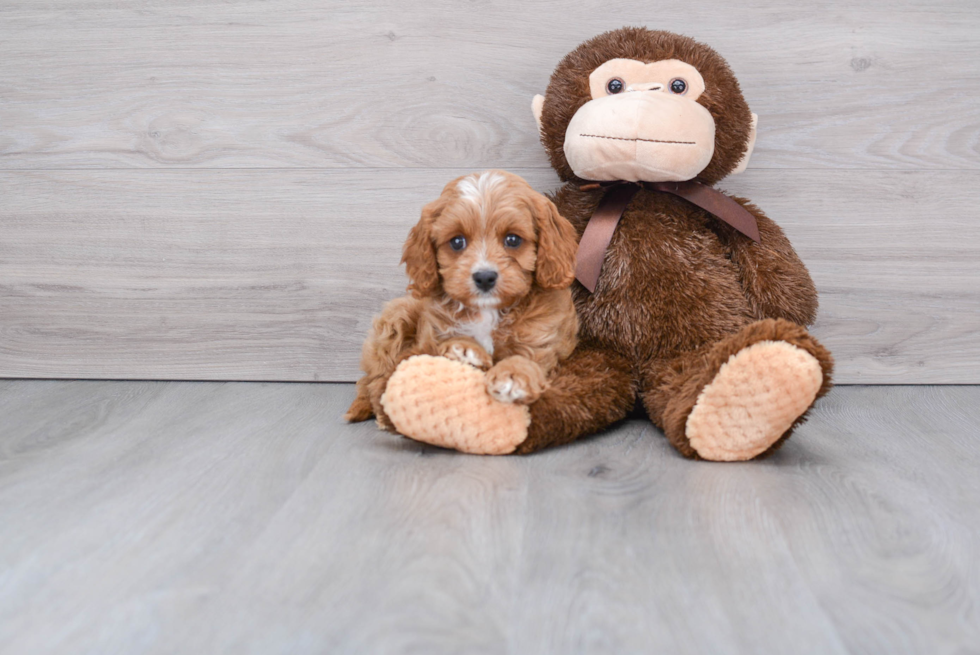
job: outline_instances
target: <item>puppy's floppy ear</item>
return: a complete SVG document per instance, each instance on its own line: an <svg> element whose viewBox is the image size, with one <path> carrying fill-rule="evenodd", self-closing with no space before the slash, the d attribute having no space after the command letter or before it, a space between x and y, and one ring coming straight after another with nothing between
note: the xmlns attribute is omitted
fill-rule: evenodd
<svg viewBox="0 0 980 655"><path fill-rule="evenodd" d="M535 279L538 285L547 289L561 289L569 286L575 278L576 256L578 245L577 234L573 226L559 214L556 206L544 196L532 191L532 205L538 234L537 257L535 273Z"/></svg>
<svg viewBox="0 0 980 655"><path fill-rule="evenodd" d="M448 186L439 198L424 206L420 220L411 230L403 248L402 263L406 264L406 271L411 281L409 288L415 298L423 298L435 294L440 287L436 250L432 235L433 224L447 204Z"/></svg>

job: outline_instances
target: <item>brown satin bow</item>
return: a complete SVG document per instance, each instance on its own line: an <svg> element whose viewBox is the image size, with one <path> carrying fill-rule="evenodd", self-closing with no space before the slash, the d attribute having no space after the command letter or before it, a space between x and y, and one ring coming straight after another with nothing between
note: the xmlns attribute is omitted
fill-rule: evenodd
<svg viewBox="0 0 980 655"><path fill-rule="evenodd" d="M645 183L615 182L608 186L608 190L588 223L580 241L577 258L576 277L591 293L595 291L607 248L619 221L633 197L641 187L673 194L685 199L710 213L758 243L760 239L756 218L740 204L728 196L712 188L692 180L684 182L667 182ZM598 184L582 186L582 190L607 186Z"/></svg>

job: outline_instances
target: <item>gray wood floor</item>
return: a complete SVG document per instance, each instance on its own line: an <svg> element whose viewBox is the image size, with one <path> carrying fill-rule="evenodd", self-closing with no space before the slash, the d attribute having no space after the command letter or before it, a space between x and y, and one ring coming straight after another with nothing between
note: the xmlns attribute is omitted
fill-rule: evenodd
<svg viewBox="0 0 980 655"><path fill-rule="evenodd" d="M0 381L0 653L505 653L976 653L980 643L980 387L850 387L834 389L790 443L767 462L724 465L683 461L648 423L638 420L571 446L523 458L478 458L436 450L378 431L370 423L346 427L338 418L354 393L351 385L290 383Z"/></svg>
<svg viewBox="0 0 980 655"><path fill-rule="evenodd" d="M816 333L838 356L836 379L848 383L980 383L980 14L975 0L768 0L740 4L724 0L479 0L275 0L2 0L0 9L0 377L350 381L356 379L360 341L383 302L403 292L406 280L398 265L401 243L423 205L457 174L494 167L516 170L543 191L556 187L528 107L561 57L578 43L605 30L633 24L682 32L712 45L729 60L761 125L749 172L721 185L754 200L786 230L809 267L822 296Z"/></svg>

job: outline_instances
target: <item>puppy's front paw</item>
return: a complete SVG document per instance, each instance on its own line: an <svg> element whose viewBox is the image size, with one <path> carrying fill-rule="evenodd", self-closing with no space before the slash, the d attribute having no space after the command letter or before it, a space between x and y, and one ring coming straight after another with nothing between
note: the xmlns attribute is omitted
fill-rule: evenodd
<svg viewBox="0 0 980 655"><path fill-rule="evenodd" d="M474 342L460 339L453 339L441 345L439 351L440 355L449 359L473 366L474 367L483 370L489 369L492 365L492 359L488 353L481 347Z"/></svg>
<svg viewBox="0 0 980 655"><path fill-rule="evenodd" d="M520 378L516 378L508 372L501 372L491 378L488 377L487 386L488 391L495 400L506 403L517 403L526 402L528 394L527 386Z"/></svg>
<svg viewBox="0 0 980 655"><path fill-rule="evenodd" d="M486 381L488 393L497 401L506 403L529 404L538 399L547 385L543 371L538 364L526 358L514 356L501 361L488 372Z"/></svg>

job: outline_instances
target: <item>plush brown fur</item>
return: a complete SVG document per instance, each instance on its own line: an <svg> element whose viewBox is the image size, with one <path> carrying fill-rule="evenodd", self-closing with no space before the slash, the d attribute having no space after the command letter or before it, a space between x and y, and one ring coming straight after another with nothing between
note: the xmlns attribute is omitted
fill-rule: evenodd
<svg viewBox="0 0 980 655"><path fill-rule="evenodd" d="M499 170L461 178L448 183L439 199L427 205L407 241L402 255L411 281L411 295L390 301L376 319L362 350L363 377L358 381L358 394L345 418L354 422L376 416L381 427L393 430L379 402L391 375L402 360L417 354L442 355L488 370L487 387L490 394L506 402L531 403L541 395L555 366L572 352L576 344L577 320L569 288L574 275L575 232L547 198L536 192L520 177ZM494 289L484 292L475 286L473 273L488 268L499 273ZM454 250L449 241L459 236L466 238L465 248ZM522 237L517 247L506 245L507 234Z"/></svg>
<svg viewBox="0 0 980 655"><path fill-rule="evenodd" d="M710 111L716 123L715 154L710 164L696 178L707 184L714 184L734 170L745 153L751 128L751 112L741 93L738 82L726 61L711 48L690 38L668 32L647 30L643 28L625 28L600 35L582 44L563 59L553 73L546 93L542 117L541 137L555 170L563 181L582 182L569 167L562 148L568 123L579 108L591 99L589 76L593 70L610 59L620 58L633 59L647 63L669 59L676 59L695 66L704 78L706 90L696 101Z"/></svg>
<svg viewBox="0 0 980 655"><path fill-rule="evenodd" d="M675 196L644 189L638 192L625 212L606 252L602 273L593 295L576 282L573 293L580 321L582 345L557 371L549 388L531 408L532 419L528 438L517 450L526 453L593 433L627 416L638 393L651 419L664 430L671 442L684 456L697 456L684 433L686 420L701 392L732 354L762 340L783 340L815 356L824 374L819 398L831 387L832 360L830 354L800 326L813 323L817 308L817 294L809 274L779 227L756 207L736 197L758 220L762 243L755 243L699 208ZM717 125L714 157L697 179L711 185L735 169L747 149L752 117L732 71L717 52L686 37L634 27L599 35L566 56L555 70L545 96L541 127L543 143L559 176L568 183L553 197L556 205L581 236L604 191L582 190L562 151L566 126L578 108L590 99L589 73L611 58L629 58L647 62L674 58L694 65L705 79L706 91L697 101L710 111ZM773 451L792 433L792 427L762 457Z"/></svg>

